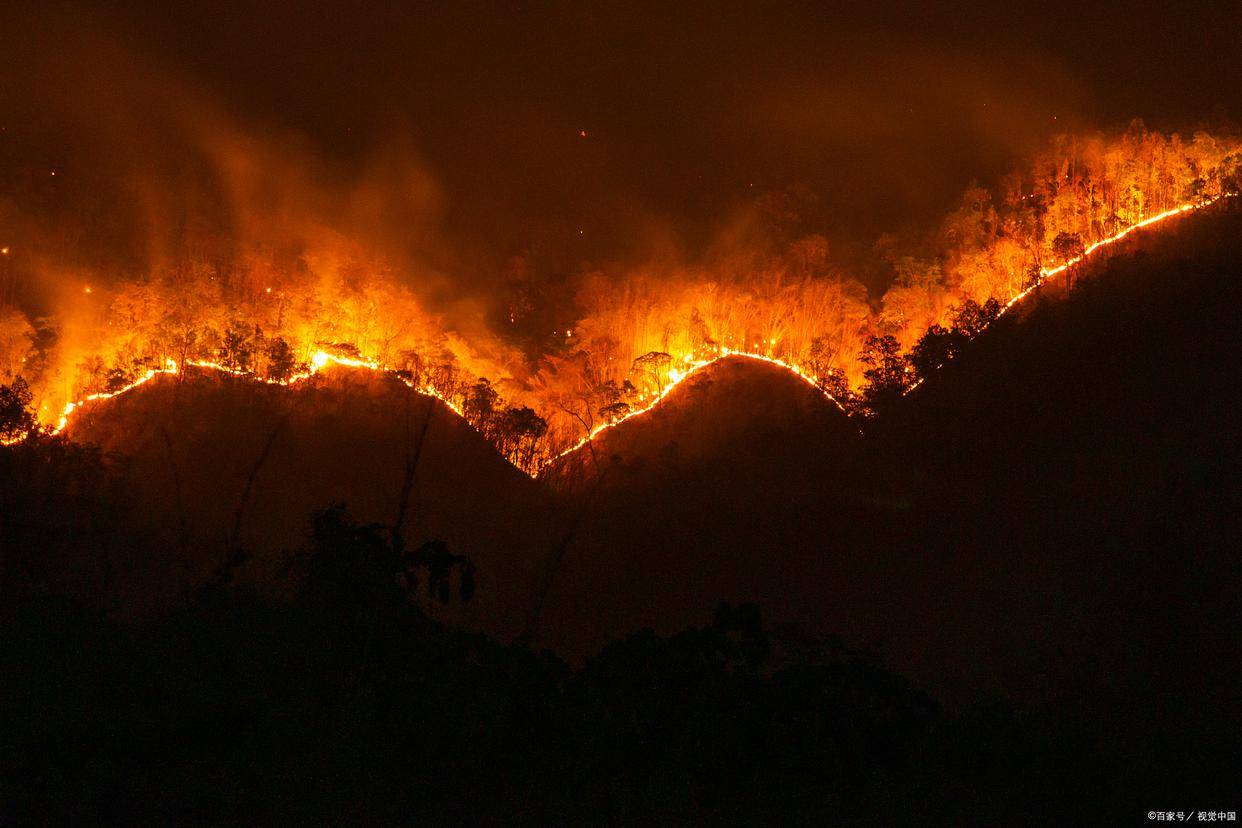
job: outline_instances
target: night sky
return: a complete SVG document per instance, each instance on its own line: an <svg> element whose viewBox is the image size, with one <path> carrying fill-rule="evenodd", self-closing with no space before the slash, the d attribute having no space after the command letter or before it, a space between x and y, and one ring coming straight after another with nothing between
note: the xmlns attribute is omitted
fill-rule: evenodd
<svg viewBox="0 0 1242 828"><path fill-rule="evenodd" d="M1237 123L1242 58L1236 42L1242 11L1237 3L1185 4L1020 2L964 8L954 4L676 4L661 3L381 6L335 3L104 4L32 10L6 40L4 102L11 142L27 135L50 159L169 152L181 138L151 137L145 118L210 103L219 116L253 136L281 135L341 180L362 175L394 152L419 167L420 186L434 195L413 220L429 225L440 268L458 274L495 271L512 255L528 255L550 270L576 271L585 262L640 260L672 248L690 259L702 253L736 214L763 192L801 187L804 229L825 234L842 261L864 257L878 235L924 224L943 214L971 179L990 180L1061 130L1119 130L1137 116L1153 128L1190 132ZM121 108L132 110L123 128L91 130ZM76 112L78 128L48 127L67 109Z"/></svg>

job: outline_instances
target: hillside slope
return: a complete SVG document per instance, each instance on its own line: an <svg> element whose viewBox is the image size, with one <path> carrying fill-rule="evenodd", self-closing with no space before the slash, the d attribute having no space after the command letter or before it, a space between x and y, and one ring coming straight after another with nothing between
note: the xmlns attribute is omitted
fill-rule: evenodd
<svg viewBox="0 0 1242 828"><path fill-rule="evenodd" d="M451 411L379 374L341 369L293 390L215 377L162 378L75 419L71 435L116 453L136 491L137 509L162 556L124 573L132 603L167 606L181 587L213 578L233 542L253 554L236 578L261 585L279 581L285 550L302 545L312 510L343 500L360 521L393 522L408 440L433 410L411 508L411 542L437 537L476 561L480 578L476 602L452 619L504 635L535 629L537 642L578 658L644 625L667 632L707 620L718 601L756 601L787 643L837 635L850 647L870 649L902 673L949 700L994 695L1038 703L1118 694L1134 700L1181 699L1191 710L1237 709L1233 678L1242 664L1242 614L1234 593L1239 576L1242 371L1242 216L1235 212L1186 218L1175 231L1138 236L1109 260L1095 263L1069 297L1038 296L1005 318L862 436L831 402L779 367L742 357L723 360L689 378L651 411L607 431L533 481L513 469Z"/></svg>
<svg viewBox="0 0 1242 828"><path fill-rule="evenodd" d="M848 645L870 649L948 700L997 695L1037 703L1063 701L1081 694L1192 699L1208 708L1237 707L1232 678L1242 664L1242 618L1233 590L1240 579L1237 473L1242 457L1238 420L1242 356L1242 218L1236 213L1187 218L1175 232L1142 236L1091 268L1070 298L1038 297L979 338L966 353L861 437L833 409L801 420L794 387L785 399L774 374L747 392L709 375L706 386L605 434L595 449L604 472L597 490L578 482L580 520L553 580L542 625L548 641L573 653L646 624L666 631L704 618L715 600L759 600L771 621L812 637L839 634ZM761 366L730 366L740 376Z"/></svg>
<svg viewBox="0 0 1242 828"><path fill-rule="evenodd" d="M1038 299L988 332L874 430L877 473L888 473L911 504L913 536L893 546L909 562L901 579L940 598L909 602L919 636L892 642L928 674L951 669L982 682L975 661L991 670L989 680L1005 693L1036 698L1087 685L1116 692L1237 704L1233 677L1242 665L1242 619L1235 588L1242 580L1242 539L1236 506L1242 502L1242 428L1237 415L1242 406L1242 214L1236 211L1186 219L1173 232L1152 234L1135 247L1092 270L1067 300Z"/></svg>
<svg viewBox="0 0 1242 828"><path fill-rule="evenodd" d="M294 388L266 386L224 376L191 372L184 377L161 377L123 397L86 410L71 424L71 438L94 442L116 455L140 498L139 509L157 546L171 552L150 580L157 592L212 577L224 560L225 548L235 543L252 556L236 576L255 583L273 583L285 561L284 552L304 545L313 511L340 501L358 521L392 524L398 512L407 459L430 416L407 513L405 537L411 546L428 539L443 539L455 553L472 556L480 572L479 601L468 612L493 614L497 605L518 603L509 590L525 594L524 562L543 536L547 500L536 483L503 460L479 434L439 401L413 392L396 380L370 371L338 368Z"/></svg>
<svg viewBox="0 0 1242 828"><path fill-rule="evenodd" d="M553 574L541 627L549 643L566 652L584 654L607 639L646 625L665 630L700 622L718 601L755 601L774 609L796 606L811 614L834 562L828 548L845 552L862 526L868 526L867 507L852 491L863 447L860 432L829 399L781 367L742 357L730 357L707 367L683 382L652 410L602 433L593 444L565 458L541 478L566 492L566 508L580 519Z"/></svg>
<svg viewBox="0 0 1242 828"><path fill-rule="evenodd" d="M693 373L650 410L599 433L593 440L554 462L540 477L559 487L589 485L600 471L611 485L661 472L675 475L692 469L711 470L724 474L771 465L771 459L781 459L793 440L810 450L825 447L857 429L849 428L839 409L824 395L779 365L740 355L727 356Z"/></svg>

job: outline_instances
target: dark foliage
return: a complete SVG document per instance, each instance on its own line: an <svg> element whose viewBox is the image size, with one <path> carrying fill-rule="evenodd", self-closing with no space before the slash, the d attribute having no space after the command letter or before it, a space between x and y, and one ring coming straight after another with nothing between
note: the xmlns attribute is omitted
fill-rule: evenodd
<svg viewBox="0 0 1242 828"><path fill-rule="evenodd" d="M33 397L26 381L20 376L7 385L0 384L0 442L8 443L21 439L34 430L36 423L33 412L30 407Z"/></svg>
<svg viewBox="0 0 1242 828"><path fill-rule="evenodd" d="M911 364L920 377L926 378L960 353L968 340L957 329L947 329L939 325L932 325L912 349L908 357Z"/></svg>
<svg viewBox="0 0 1242 828"><path fill-rule="evenodd" d="M861 359L869 367L863 372L867 382L861 393L863 412L872 416L884 413L896 405L909 387L913 380L908 362L901 355L899 342L891 335L868 337Z"/></svg>
<svg viewBox="0 0 1242 828"><path fill-rule="evenodd" d="M304 369L304 365L299 364L292 350L285 339L276 336L267 343L267 379L278 382L285 382L295 373Z"/></svg>
<svg viewBox="0 0 1242 828"><path fill-rule="evenodd" d="M1242 760L1242 743L1225 738L1209 741L1148 733L1135 746L1065 718L1032 717L995 704L948 715L897 676L848 653L811 663L770 665L768 639L754 606L722 607L711 625L661 638L648 630L611 645L576 672L551 656L444 628L426 617L392 576L389 544L370 528L352 526L334 509L318 516L310 573L295 600L281 604L242 593L208 592L183 610L152 624L121 625L61 603L11 607L5 615L0 664L6 678L0 717L5 817L18 822L530 822L565 821L1009 823L1058 818L1094 821L1146 811L1171 763L1180 763L1198 802L1229 792L1227 769Z"/></svg>

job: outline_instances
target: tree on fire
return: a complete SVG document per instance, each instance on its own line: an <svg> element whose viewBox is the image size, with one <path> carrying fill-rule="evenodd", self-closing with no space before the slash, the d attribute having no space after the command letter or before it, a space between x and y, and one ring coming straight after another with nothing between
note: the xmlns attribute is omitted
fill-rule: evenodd
<svg viewBox="0 0 1242 828"><path fill-rule="evenodd" d="M650 379L655 384L658 394L662 395L664 387L672 362L672 356L666 352L656 351L651 351L636 358L632 365L632 370Z"/></svg>

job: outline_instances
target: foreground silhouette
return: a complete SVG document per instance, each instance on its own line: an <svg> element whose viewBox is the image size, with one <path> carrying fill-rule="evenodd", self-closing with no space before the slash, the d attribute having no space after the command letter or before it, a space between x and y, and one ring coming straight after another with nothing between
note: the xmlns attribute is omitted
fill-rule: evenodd
<svg viewBox="0 0 1242 828"><path fill-rule="evenodd" d="M1189 730L1174 716L1155 717L1141 730L1115 730L1107 716L1082 719L1071 713L1021 715L998 703L947 713L900 678L831 642L810 642L763 630L757 607L721 605L712 624L664 637L646 631L612 644L575 671L554 656L439 626L417 606L422 593L380 527L356 525L340 507L317 515L296 591L285 601L213 586L198 593L179 611L150 623L118 624L64 602L30 601L6 608L0 666L6 678L0 720L6 821L70 822L463 821L886 821L946 823L1129 817L1176 798L1208 805L1234 793L1242 746L1233 729Z"/></svg>

